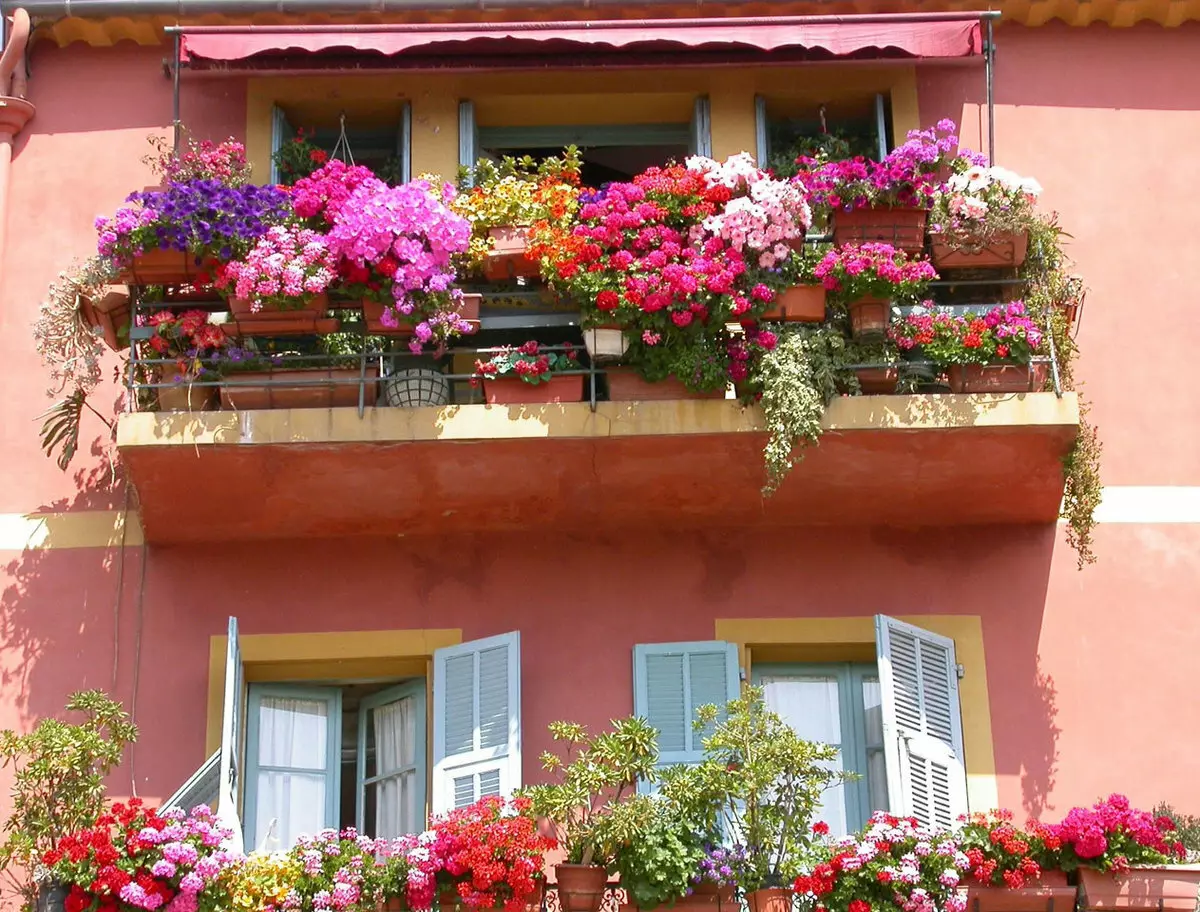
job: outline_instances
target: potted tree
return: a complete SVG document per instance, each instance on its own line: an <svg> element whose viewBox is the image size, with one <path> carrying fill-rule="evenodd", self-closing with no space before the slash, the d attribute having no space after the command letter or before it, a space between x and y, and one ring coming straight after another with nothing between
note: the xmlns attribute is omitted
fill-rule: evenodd
<svg viewBox="0 0 1200 912"><path fill-rule="evenodd" d="M554 740L565 745L563 755L543 753L542 765L557 781L524 789L524 794L531 799L532 813L549 822L566 860L554 867L560 904L564 912L597 912L603 901L609 870L615 860L614 834L619 831L619 821L630 819L623 813L614 823L608 820L636 791L638 783L651 778L657 758L656 731L644 720L634 717L613 721L611 730L591 736L582 725L559 721L548 726Z"/></svg>

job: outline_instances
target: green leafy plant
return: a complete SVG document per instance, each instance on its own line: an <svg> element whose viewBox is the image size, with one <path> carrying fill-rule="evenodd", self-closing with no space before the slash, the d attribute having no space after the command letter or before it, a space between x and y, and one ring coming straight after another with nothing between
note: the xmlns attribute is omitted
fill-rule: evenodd
<svg viewBox="0 0 1200 912"><path fill-rule="evenodd" d="M795 444L810 445L818 440L822 432L822 418L829 403L839 392L839 381L845 383L841 365L845 363L845 340L841 333L829 327L788 327L781 332L776 347L762 356L756 363L751 376L753 387L761 391L760 401L769 437L764 452L767 477L762 491L767 497L775 492L793 466Z"/></svg>
<svg viewBox="0 0 1200 912"><path fill-rule="evenodd" d="M699 327L696 331L676 333L656 339L655 345L647 344L644 337L633 336L623 362L633 367L649 382L660 382L673 377L679 380L686 388L695 392L711 392L727 386L729 360L726 333L707 327Z"/></svg>
<svg viewBox="0 0 1200 912"><path fill-rule="evenodd" d="M549 727L552 738L566 747L561 755L547 752L541 756L543 768L554 776L557 781L527 788L522 792L531 799L533 814L550 821L568 863L611 866L614 858L614 824L605 820L627 799L635 793L638 781L652 778L658 754L655 730L642 718L632 717L613 721L611 730L591 736L581 724L555 721Z"/></svg>
<svg viewBox="0 0 1200 912"><path fill-rule="evenodd" d="M276 167L281 183L289 186L319 170L329 159L329 153L313 142L311 138L314 134L313 130L299 128L291 139L284 141L272 156L272 160Z"/></svg>
<svg viewBox="0 0 1200 912"><path fill-rule="evenodd" d="M3 826L5 841L0 846L0 868L30 910L35 906L40 876L40 859L55 847L63 835L93 826L104 808L104 779L120 761L126 747L137 740L137 730L120 705L99 691L83 691L70 696L65 711L83 715L81 723L50 718L42 721L30 732L23 735L11 730L0 731L0 768L13 769L10 813Z"/></svg>
<svg viewBox="0 0 1200 912"><path fill-rule="evenodd" d="M671 800L637 794L611 810L599 828L604 842L614 847L614 866L622 885L638 908L647 909L671 905L690 891L704 854L704 843L684 809Z"/></svg>

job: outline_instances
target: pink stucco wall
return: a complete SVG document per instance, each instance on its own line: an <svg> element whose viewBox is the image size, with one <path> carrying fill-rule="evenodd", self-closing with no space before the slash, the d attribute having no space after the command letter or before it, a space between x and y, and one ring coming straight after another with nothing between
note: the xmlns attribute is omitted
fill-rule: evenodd
<svg viewBox="0 0 1200 912"><path fill-rule="evenodd" d="M0 725L24 725L59 708L67 692L84 685L109 689L135 711L144 736L113 787L155 797L169 793L203 757L209 639L236 613L247 633L454 626L469 639L516 628L523 634L525 774L534 775L547 721L566 716L596 725L631 710L631 648L635 643L711 638L714 618L959 613L982 617L1001 803L1049 815L1117 789L1146 804L1163 798L1200 812L1200 759L1192 748L1200 707L1187 697L1200 644L1200 525L1112 525L1098 529L1099 564L1080 573L1059 534L1050 526L930 531L859 529L769 537L726 529L700 535L641 530L597 540L542 536L222 546L181 548L39 550L0 555ZM1092 289L1080 334L1086 389L1105 440L1105 481L1123 485L1200 485L1194 435L1200 400L1177 376L1193 355L1185 322L1192 316L1199 184L1189 176L1200 139L1200 85L1188 76L1200 55L1200 27L1071 30L1051 25L1039 30L1004 27L999 34L997 149L1001 163L1037 177L1075 240L1071 249ZM90 248L90 222L142 182L143 137L170 122L170 85L160 72L161 49L41 49L34 57L31 90L39 115L18 144L8 245L0 275L0 355L8 369L0 410L0 513L122 505L124 495L91 493L106 469L102 458L81 456L79 475L64 476L38 452L32 419L45 407L44 378L28 334L44 286L66 261ZM977 70L923 69L919 85L922 119L977 117L983 86ZM200 136L223 137L244 128L244 84L217 80L189 85L186 118ZM180 512L187 510L187 477L181 477Z"/></svg>

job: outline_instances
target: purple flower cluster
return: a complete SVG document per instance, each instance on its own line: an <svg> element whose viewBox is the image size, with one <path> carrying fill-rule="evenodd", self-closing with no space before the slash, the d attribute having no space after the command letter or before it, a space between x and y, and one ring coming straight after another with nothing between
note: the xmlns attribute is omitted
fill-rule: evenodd
<svg viewBox="0 0 1200 912"><path fill-rule="evenodd" d="M746 847L737 843L731 847L710 845L705 846L705 853L700 862L699 872L693 877L693 883L698 884L704 883L735 887L747 880L750 868Z"/></svg>

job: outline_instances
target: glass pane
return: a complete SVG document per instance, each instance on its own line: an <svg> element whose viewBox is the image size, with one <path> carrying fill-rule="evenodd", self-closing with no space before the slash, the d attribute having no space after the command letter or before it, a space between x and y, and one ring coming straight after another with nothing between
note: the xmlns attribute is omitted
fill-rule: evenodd
<svg viewBox="0 0 1200 912"><path fill-rule="evenodd" d="M883 731L882 720L881 691L878 679L873 677L863 677L862 690L865 720L865 742L868 749L883 747Z"/></svg>
<svg viewBox="0 0 1200 912"><path fill-rule="evenodd" d="M306 773L259 771L256 794L256 831L253 845L246 848L263 848L267 850L285 850L294 846L299 835L319 833L326 825L326 776L320 773Z"/></svg>
<svg viewBox="0 0 1200 912"><path fill-rule="evenodd" d="M883 749L875 750L868 749L867 756L867 769L866 778L871 812L882 810L888 810L888 799L885 755Z"/></svg>
<svg viewBox="0 0 1200 912"><path fill-rule="evenodd" d="M262 697L259 710L258 729L258 757L260 765L294 769L325 770L328 760L328 717L329 705L326 701L309 698L274 697Z"/></svg>
<svg viewBox="0 0 1200 912"><path fill-rule="evenodd" d="M371 709L371 724L367 726L366 761L366 775L368 779L394 772L413 765L416 738L414 701L410 696L394 702Z"/></svg>
<svg viewBox="0 0 1200 912"><path fill-rule="evenodd" d="M382 780L368 787L366 824L368 835L384 839L392 839L398 836L419 832L424 828L419 820L415 800L416 772L411 770Z"/></svg>

